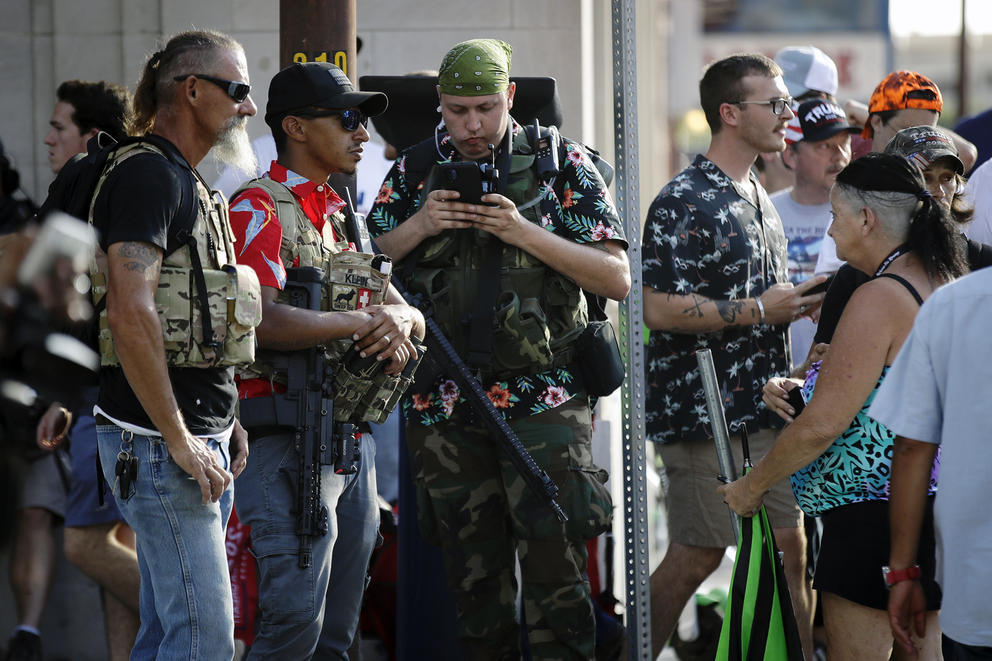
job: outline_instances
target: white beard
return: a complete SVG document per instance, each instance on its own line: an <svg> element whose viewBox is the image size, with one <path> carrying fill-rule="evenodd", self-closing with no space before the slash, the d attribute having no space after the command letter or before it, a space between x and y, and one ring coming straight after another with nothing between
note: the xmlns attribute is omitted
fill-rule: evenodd
<svg viewBox="0 0 992 661"><path fill-rule="evenodd" d="M246 130L247 116L237 116L232 118L224 128L217 142L211 150L216 159L243 172L252 174L256 172L258 166L257 159L253 151L249 137Z"/></svg>

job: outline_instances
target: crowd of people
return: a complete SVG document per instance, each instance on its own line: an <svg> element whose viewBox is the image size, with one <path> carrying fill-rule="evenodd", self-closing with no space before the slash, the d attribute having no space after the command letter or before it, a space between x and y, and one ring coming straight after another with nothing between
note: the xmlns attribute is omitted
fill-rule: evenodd
<svg viewBox="0 0 992 661"><path fill-rule="evenodd" d="M925 302L939 291L946 309L958 311L980 296L981 274L964 275L987 266L990 247L966 235L973 213L963 180L978 156L975 145L936 124L944 106L938 85L918 72L894 71L879 83L867 104L837 104L837 72L830 58L814 47L783 48L773 60L760 55L732 56L709 66L700 82L700 100L713 136L708 150L664 187L648 211L643 250L645 324L649 327L647 433L659 446L668 480L669 550L651 577L652 635L655 654L671 634L683 604L715 568L732 537L723 509L751 518L764 506L780 548L805 659L976 659L992 657L992 621L949 558L964 559L944 525L960 533L961 512L939 506L941 489L971 462L988 467L988 458L975 448L980 431L958 420L953 429L966 437L952 439L948 431L952 378L967 378L961 354L935 345L937 336L950 343L950 320L931 321L924 331L913 323L931 309ZM714 479L720 472L694 351L711 348L730 430L749 426L754 469L722 487ZM990 526L969 513L968 553L982 557ZM769 198L751 166L760 156L767 183L779 190ZM816 598L822 605L824 635L813 635ZM953 507L966 509L967 489L958 488ZM940 609L957 598L967 599L968 608ZM956 471L949 475L943 459L953 453ZM974 583L989 585L976 568Z"/></svg>
<svg viewBox="0 0 992 661"><path fill-rule="evenodd" d="M94 322L87 336L100 356L99 384L72 408L53 401L28 434L40 448L22 481L11 569L18 621L6 659L42 659L40 622L56 553L52 525L65 518L65 555L101 587L110 659L351 658L379 526L373 432L402 400L420 531L441 553L457 616L458 652L465 659L599 659L586 543L611 527L614 504L590 449L597 376L578 368L595 297L622 300L632 285L623 226L592 151L579 142L524 126L512 117L511 45L477 38L455 45L441 61L436 81L441 122L433 135L398 154L363 222L328 178L357 172L368 138L367 123L391 102L382 92L358 91L333 63L296 63L278 72L269 84L264 116L276 153L271 163L257 164L244 125L256 113L243 46L217 31L176 34L147 59L134 95L113 84L69 81L60 86L46 142L55 174L85 151L106 153L88 211L100 240L91 271ZM867 104L837 102L837 67L815 47L789 47L770 58L756 54L732 55L709 65L699 83L700 103L712 135L709 147L663 187L647 212L641 255L647 348L646 435L664 460L670 545L650 579L653 654L670 638L685 604L735 542L726 509L748 518L765 506L781 552L805 659L833 659L992 659L992 630L982 561L992 532L975 505L975 487L988 464L976 415L983 369L957 338L980 342L986 275L992 252L972 217L985 218L981 194L965 177L982 153L964 137L936 126L944 105L937 85L918 72L895 71L880 82ZM457 377L423 355L429 321L399 290L417 295L511 432L556 485L565 521L544 506L496 443ZM729 429L748 428L754 469L718 489L719 468L695 351L711 348ZM258 616L237 645L227 531L234 510L251 547ZM478 204L462 201L440 176L452 161L494 167L502 174ZM209 152L241 172L262 172L226 196L215 194L196 169ZM535 155L539 142L557 156L554 168ZM813 632L818 599L826 637Z"/></svg>

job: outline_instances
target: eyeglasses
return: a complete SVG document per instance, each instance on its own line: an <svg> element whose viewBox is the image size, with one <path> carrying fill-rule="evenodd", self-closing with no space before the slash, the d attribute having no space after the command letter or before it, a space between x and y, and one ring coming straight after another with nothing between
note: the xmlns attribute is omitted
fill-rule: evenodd
<svg viewBox="0 0 992 661"><path fill-rule="evenodd" d="M191 73L174 77L174 81L183 81L190 76L205 80L215 84L226 92L232 100L238 103L244 103L250 92L250 85L246 83L228 80L207 75Z"/></svg>
<svg viewBox="0 0 992 661"><path fill-rule="evenodd" d="M791 106L794 101L790 96L785 98L777 98L766 101L744 101L732 102L736 105L752 104L755 105L769 105L774 115L778 116L782 114L787 106L791 107Z"/></svg>
<svg viewBox="0 0 992 661"><path fill-rule="evenodd" d="M354 109L315 109L313 110L304 111L289 113L296 116L306 118L315 118L335 115L339 116L341 125L344 130L350 132L356 131L360 125L367 129L370 117L360 110Z"/></svg>

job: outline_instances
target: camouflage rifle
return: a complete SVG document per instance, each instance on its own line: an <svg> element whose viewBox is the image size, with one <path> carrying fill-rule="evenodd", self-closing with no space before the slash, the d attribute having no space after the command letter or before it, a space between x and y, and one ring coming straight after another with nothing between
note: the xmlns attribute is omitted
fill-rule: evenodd
<svg viewBox="0 0 992 661"><path fill-rule="evenodd" d="M471 373L431 315L429 303L423 303L404 289L396 278L391 283L408 304L421 310L424 315L427 333L424 341L427 347L425 355L435 366L436 372L449 376L457 383L477 417L483 421L510 461L532 491L549 506L561 522L567 522L567 516L556 500L559 489L545 471L540 468L502 415L496 409L476 378ZM381 252L374 246L364 222L360 222L352 210L350 195L345 189L347 204L345 213L348 230L363 252Z"/></svg>

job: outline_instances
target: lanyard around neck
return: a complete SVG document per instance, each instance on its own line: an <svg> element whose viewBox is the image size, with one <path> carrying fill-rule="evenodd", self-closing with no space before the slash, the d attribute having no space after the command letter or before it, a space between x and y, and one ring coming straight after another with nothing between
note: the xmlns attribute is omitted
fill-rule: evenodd
<svg viewBox="0 0 992 661"><path fill-rule="evenodd" d="M909 251L909 247L905 244L898 246L891 252L888 255L881 263L875 273L874 277L880 276L888 267L896 259Z"/></svg>

